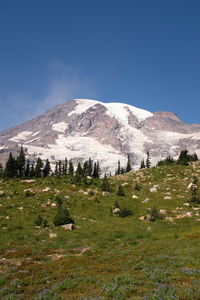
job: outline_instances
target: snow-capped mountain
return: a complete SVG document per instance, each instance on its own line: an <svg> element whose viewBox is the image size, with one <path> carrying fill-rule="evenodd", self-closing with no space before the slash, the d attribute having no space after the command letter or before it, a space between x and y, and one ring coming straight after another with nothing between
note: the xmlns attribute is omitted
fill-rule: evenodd
<svg viewBox="0 0 200 300"><path fill-rule="evenodd" d="M19 146L23 145L27 155L31 159L35 159L38 155L43 159L48 158L52 163L58 160L62 160L66 157L75 161L87 160L90 156L93 160L99 160L101 167L104 171L114 171L117 166L118 159L123 167L127 161L127 154L130 154L133 165L138 168L142 159L146 157L146 151L149 151L153 163L170 155L176 158L182 149L187 149L192 153L196 152L200 157L200 124L190 125L180 120L174 113L166 112L157 112L153 113L133 106L121 103L104 103L100 101L84 99L76 99L57 106L45 113L25 123L0 133L0 161L4 162L10 151L14 154L19 151Z"/></svg>

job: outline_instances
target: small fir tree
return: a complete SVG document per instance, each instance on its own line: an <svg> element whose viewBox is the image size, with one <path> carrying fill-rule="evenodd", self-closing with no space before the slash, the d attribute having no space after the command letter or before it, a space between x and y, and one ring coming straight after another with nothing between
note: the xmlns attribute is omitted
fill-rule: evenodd
<svg viewBox="0 0 200 300"><path fill-rule="evenodd" d="M43 176L46 177L50 175L51 169L50 163L48 159L46 159L45 165L43 171Z"/></svg>
<svg viewBox="0 0 200 300"><path fill-rule="evenodd" d="M23 148L23 146L21 146L20 151L20 153L16 160L16 162L18 174L19 177L23 177L24 176L25 168L26 159L25 158L25 154Z"/></svg>
<svg viewBox="0 0 200 300"><path fill-rule="evenodd" d="M120 185L118 186L117 195L120 196L125 196L125 193L122 186Z"/></svg>
<svg viewBox="0 0 200 300"><path fill-rule="evenodd" d="M89 158L88 163L88 176L92 177L93 171L93 163L91 159L92 158Z"/></svg>
<svg viewBox="0 0 200 300"><path fill-rule="evenodd" d="M105 173L103 180L101 188L102 188L102 191L109 192L110 192L110 185L106 174Z"/></svg>
<svg viewBox="0 0 200 300"><path fill-rule="evenodd" d="M42 176L42 173L43 163L40 157L39 156L36 163L35 172L35 176L38 178Z"/></svg>
<svg viewBox="0 0 200 300"><path fill-rule="evenodd" d="M130 155L128 155L127 160L126 172L127 172L131 171L132 167L131 169Z"/></svg>
<svg viewBox="0 0 200 300"><path fill-rule="evenodd" d="M146 168L150 168L151 167L151 163L150 154L148 150L147 151L147 155L146 164Z"/></svg>
<svg viewBox="0 0 200 300"><path fill-rule="evenodd" d="M68 172L69 176L73 176L74 174L74 168L73 163L70 159L69 164L69 171Z"/></svg>
<svg viewBox="0 0 200 300"><path fill-rule="evenodd" d="M17 164L15 158L13 158L12 154L10 151L9 157L6 163L4 174L4 176L9 178L13 178L17 177Z"/></svg>
<svg viewBox="0 0 200 300"><path fill-rule="evenodd" d="M144 158L141 162L140 169L144 169L146 166L145 165Z"/></svg>
<svg viewBox="0 0 200 300"><path fill-rule="evenodd" d="M26 178L30 177L30 163L28 159L27 159L25 171L25 176Z"/></svg>

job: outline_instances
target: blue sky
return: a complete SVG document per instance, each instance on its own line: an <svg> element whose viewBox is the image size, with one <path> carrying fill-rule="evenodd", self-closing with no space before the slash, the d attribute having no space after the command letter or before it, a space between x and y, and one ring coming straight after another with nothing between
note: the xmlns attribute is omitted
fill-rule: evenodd
<svg viewBox="0 0 200 300"><path fill-rule="evenodd" d="M191 123L200 123L200 1L196 0L187 1L181 0L100 0L5 0L0 0L0 130L16 125L56 105L73 98L89 98L101 100L107 102L123 102L152 111L164 110L176 112L185 121Z"/></svg>

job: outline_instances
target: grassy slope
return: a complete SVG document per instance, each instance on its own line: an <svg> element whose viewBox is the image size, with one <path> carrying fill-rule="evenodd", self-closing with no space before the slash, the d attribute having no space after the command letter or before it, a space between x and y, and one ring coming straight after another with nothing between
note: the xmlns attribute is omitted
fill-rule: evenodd
<svg viewBox="0 0 200 300"><path fill-rule="evenodd" d="M98 186L89 186L94 191L94 195L83 195L88 187L70 185L66 178L50 178L38 179L33 183L23 183L19 180L1 181L0 190L5 190L5 195L0 198L1 225L0 252L1 257L0 264L0 298L5 299L170 299L200 299L200 254L199 250L200 230L200 216L198 216L198 207L189 207L184 204L190 196L190 192L187 187L191 181L193 175L200 176L200 166L199 161L194 167L174 166L147 169L109 178L113 190L111 194L103 196L101 190ZM77 227L73 232L66 231L62 228L52 225L52 220L57 209L46 203L54 203L56 188L61 196L70 196L65 201L65 206L69 208ZM146 215L153 206L167 211L166 216L173 219L153 222L138 220L141 216ZM120 218L111 214L110 209L116 200L124 207L134 210L134 215L126 218ZM37 228L33 223L38 212L48 219L49 226L45 228ZM125 197L116 196L117 185L127 183L124 187ZM24 197L25 188L32 188L35 192L34 196ZM176 217L191 211L192 216L179 219ZM136 181L142 186L142 191L134 191ZM148 190L155 185L159 185L156 193ZM47 187L51 187L49 193L41 190ZM49 233L55 233L58 237L50 238ZM133 194L138 196L137 200L132 198ZM146 198L150 199L147 203L142 203ZM171 199L163 198L170 195Z"/></svg>

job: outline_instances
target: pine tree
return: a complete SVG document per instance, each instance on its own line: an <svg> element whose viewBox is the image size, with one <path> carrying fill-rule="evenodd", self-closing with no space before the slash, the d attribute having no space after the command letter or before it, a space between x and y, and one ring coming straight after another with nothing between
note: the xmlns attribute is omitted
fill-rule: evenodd
<svg viewBox="0 0 200 300"><path fill-rule="evenodd" d="M23 177L24 176L25 166L26 159L25 158L25 154L22 146L21 145L20 153L16 160L17 169L18 171L18 175L19 177Z"/></svg>
<svg viewBox="0 0 200 300"><path fill-rule="evenodd" d="M1 162L0 164L0 177L4 176L3 175L3 166Z"/></svg>
<svg viewBox="0 0 200 300"><path fill-rule="evenodd" d="M34 176L35 178L35 168L34 161L31 165L29 177L33 178Z"/></svg>
<svg viewBox="0 0 200 300"><path fill-rule="evenodd" d="M35 175L37 178L42 176L42 171L43 163L40 157L38 157L36 164L35 171Z"/></svg>
<svg viewBox="0 0 200 300"><path fill-rule="evenodd" d="M117 175L121 174L121 169L120 160L118 160L118 166L116 174Z"/></svg>
<svg viewBox="0 0 200 300"><path fill-rule="evenodd" d="M93 164L91 158L89 158L88 165L88 176L92 177L93 171Z"/></svg>
<svg viewBox="0 0 200 300"><path fill-rule="evenodd" d="M69 169L68 174L71 176L75 175L74 174L74 168L73 163L70 159L69 164Z"/></svg>
<svg viewBox="0 0 200 300"><path fill-rule="evenodd" d="M100 178L101 174L100 164L99 164L99 161L97 161L97 178ZM111 173L110 174L111 174ZM111 175L110 175L111 176Z"/></svg>
<svg viewBox="0 0 200 300"><path fill-rule="evenodd" d="M11 152L10 152L8 160L7 160L4 173L5 177L12 178L18 177L17 176L17 164L15 158L14 159Z"/></svg>
<svg viewBox="0 0 200 300"><path fill-rule="evenodd" d="M63 175L67 175L68 171L68 161L66 157L63 165Z"/></svg>
<svg viewBox="0 0 200 300"><path fill-rule="evenodd" d="M88 176L88 168L89 166L88 161L85 161L83 164L83 176Z"/></svg>
<svg viewBox="0 0 200 300"><path fill-rule="evenodd" d="M126 172L127 172L131 171L132 167L131 169L130 156L131 155L128 155L127 160Z"/></svg>
<svg viewBox="0 0 200 300"><path fill-rule="evenodd" d="M49 176L50 172L51 172L51 168L50 163L48 159L46 159L45 165L43 171L43 176L45 177Z"/></svg>
<svg viewBox="0 0 200 300"><path fill-rule="evenodd" d="M182 150L179 156L177 163L183 165L188 165L190 160L190 155L188 154L188 150L184 149L186 150Z"/></svg>
<svg viewBox="0 0 200 300"><path fill-rule="evenodd" d="M151 166L150 155L148 149L147 151L147 155L146 164L146 168L150 168Z"/></svg>
<svg viewBox="0 0 200 300"><path fill-rule="evenodd" d="M59 174L58 167L58 162L56 160L55 167L55 171L54 172L56 176Z"/></svg>
<svg viewBox="0 0 200 300"><path fill-rule="evenodd" d="M25 171L25 173L24 173L26 178L28 178L30 175L30 163L28 159L27 159Z"/></svg>
<svg viewBox="0 0 200 300"><path fill-rule="evenodd" d="M83 172L83 170L80 162L78 162L78 165L76 171L76 175L82 176Z"/></svg>
<svg viewBox="0 0 200 300"><path fill-rule="evenodd" d="M101 188L102 188L102 192L103 191L109 192L110 190L110 185L106 174L105 173L104 177Z"/></svg>
<svg viewBox="0 0 200 300"><path fill-rule="evenodd" d="M58 165L58 174L61 175L62 175L62 164L61 160L59 160Z"/></svg>
<svg viewBox="0 0 200 300"><path fill-rule="evenodd" d="M145 164L144 159L141 161L140 169L141 169L145 168Z"/></svg>

